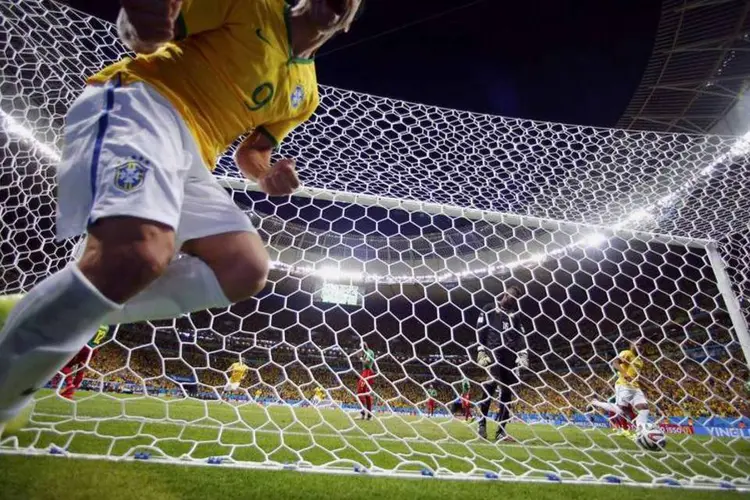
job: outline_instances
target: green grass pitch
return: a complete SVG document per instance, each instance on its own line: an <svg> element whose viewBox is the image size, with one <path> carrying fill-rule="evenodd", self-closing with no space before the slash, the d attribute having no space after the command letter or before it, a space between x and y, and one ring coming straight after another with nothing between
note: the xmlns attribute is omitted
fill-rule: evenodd
<svg viewBox="0 0 750 500"><path fill-rule="evenodd" d="M403 499L426 500L468 498L515 500L668 500L679 496L679 500L738 500L749 497L735 492L679 491L664 488L649 489L614 486L580 486L560 484L548 484L444 481L432 479L398 479L355 476L333 476L325 474L306 474L295 472L248 471L239 469L185 467L144 463L117 463L100 461L70 460L48 457L11 457L0 455L0 498L32 500L197 500L231 498L251 499L319 499L328 500L351 499Z"/></svg>
<svg viewBox="0 0 750 500"><path fill-rule="evenodd" d="M750 468L750 442L694 436L669 436L668 452L646 453L625 438L613 436L608 430L514 424L508 429L523 445L494 445L476 438L474 427L456 419L381 414L368 423L352 419L356 415L333 409L293 408L282 406L235 405L190 400L110 395L81 392L75 404L44 391L37 400L30 427L18 436L18 446L44 450L54 446L76 454L132 457L136 452L188 461L204 461L210 457L222 457L225 462L293 464L305 468L325 465L351 471L356 463L371 471L418 472L426 468L443 477L453 473L482 475L488 470L506 477L519 473L542 479L550 472L563 478L616 476L635 482L664 477L682 480L699 478L748 480ZM477 482L308 474L291 471L263 471L224 467L183 467L146 463L70 460L53 457L0 456L0 498L5 498L5 492L16 491L12 498L102 498L102 488L108 492L107 499L140 483L149 487L139 498L193 498L188 492L204 492L202 498L215 497L229 485L259 497L275 488L274 498L321 497L334 498L405 495L418 498L493 491L512 491L516 498L617 498L634 493L633 488L508 483L484 480ZM670 490L637 490L639 498L666 498ZM74 478L71 487L47 485L65 474ZM694 492L680 496L700 498L720 498L719 492ZM15 444L5 440L2 446L6 448ZM334 496L343 490L350 496ZM138 477L155 478L147 483Z"/></svg>

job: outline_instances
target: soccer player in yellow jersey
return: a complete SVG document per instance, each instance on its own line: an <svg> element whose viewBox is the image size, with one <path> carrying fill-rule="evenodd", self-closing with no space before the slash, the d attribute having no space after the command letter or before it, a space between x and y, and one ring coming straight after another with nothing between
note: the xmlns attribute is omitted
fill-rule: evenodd
<svg viewBox="0 0 750 500"><path fill-rule="evenodd" d="M619 375L615 385L615 404L620 416L628 407L632 407L636 413L636 429L640 429L648 423L649 409L648 403L639 383L640 373L644 363L640 357L639 348L641 343L640 339L631 342L629 348L620 352L613 362L613 366Z"/></svg>
<svg viewBox="0 0 750 500"><path fill-rule="evenodd" d="M4 304L0 314L0 429L30 401L33 394L93 336L99 325L174 318L182 314L213 307L224 307L253 295L265 286L269 258L254 227L210 174L217 156L239 136L247 134L234 157L240 170L269 195L289 195L299 186L294 160L288 158L270 165L272 149L314 112L318 102L313 56L326 41L351 26L362 0L300 0L291 8L282 0L122 0L117 29L124 44L137 53L96 73L67 113L62 158L57 170L57 237L63 239L88 234L81 258L37 285L8 313Z"/></svg>
<svg viewBox="0 0 750 500"><path fill-rule="evenodd" d="M224 388L224 394L229 391L237 391L240 387L240 385L250 368L241 360L229 366L227 370L229 374L229 379Z"/></svg>
<svg viewBox="0 0 750 500"><path fill-rule="evenodd" d="M315 389L313 398L312 403L313 401L313 405L318 405L325 398L325 394L322 388L323 387L317 386Z"/></svg>

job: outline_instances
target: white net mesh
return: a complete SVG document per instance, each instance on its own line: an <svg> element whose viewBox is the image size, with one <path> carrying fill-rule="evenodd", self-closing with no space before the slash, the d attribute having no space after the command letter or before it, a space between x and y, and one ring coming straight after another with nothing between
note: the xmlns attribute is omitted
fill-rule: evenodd
<svg viewBox="0 0 750 500"><path fill-rule="evenodd" d="M1 451L28 453L52 449L74 454L206 462L210 457L239 466L291 466L303 469L349 469L393 474L425 471L443 477L487 477L589 481L678 482L691 485L750 485L749 410L747 403L747 303L740 298L748 290L748 146L743 138L655 134L515 120L401 102L323 87L320 112L289 139L280 152L299 158L305 189L292 198L269 199L241 180L227 157L216 172L256 224L275 262L268 285L259 297L231 307L154 324L120 325L95 351L38 396L29 430L0 444ZM85 76L123 54L111 26L44 0L1 0L0 5L2 46L0 211L1 291L24 291L65 263L74 242L54 243L54 170L64 113L83 85ZM522 286L530 364L513 388L509 432L520 444L496 444L477 437L476 425L452 414L463 377L469 379L473 414L488 374L476 364L478 310L511 285ZM609 419L586 413L591 399L608 400L614 391L611 362L627 337L646 336L644 386L654 423L669 433L666 452L649 452L611 431ZM357 394L362 339L376 351L376 375L372 384L375 420L357 421L362 406ZM217 400L227 382L226 368L242 355L252 368L239 387ZM84 381L72 400L61 397L78 373ZM434 415L428 415L429 383L437 391Z"/></svg>

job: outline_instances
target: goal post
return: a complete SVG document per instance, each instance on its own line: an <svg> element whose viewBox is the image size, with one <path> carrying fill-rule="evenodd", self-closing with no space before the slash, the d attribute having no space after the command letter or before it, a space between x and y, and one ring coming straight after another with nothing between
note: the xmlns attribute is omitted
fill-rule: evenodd
<svg viewBox="0 0 750 500"><path fill-rule="evenodd" d="M748 329L747 319L741 310L739 301L733 288L727 272L725 263L721 256L716 244L712 242L707 244L706 250L716 281L718 289L720 292L728 314L731 319L733 327L745 358L746 362L750 368L750 333Z"/></svg>
<svg viewBox="0 0 750 500"><path fill-rule="evenodd" d="M52 380L35 400L30 426L18 436L0 440L0 453L53 453L75 457L377 475L482 480L539 481L750 490L749 341L745 300L750 266L746 235L750 212L743 199L750 172L747 138L645 133L512 119L433 107L322 87L322 106L311 121L293 133L278 154L298 158L303 187L292 197L268 198L239 176L228 155L221 158L215 175L255 224L273 260L267 287L256 297L225 309L200 312L167 321L114 326L89 358ZM0 0L2 43L0 101L0 293L23 292L68 262L75 241L54 241L54 172L64 113L83 85L85 75L124 53L111 26L48 0ZM500 395L491 393L489 440L478 436L476 418L491 375L477 363L479 312L512 286L519 286L529 367L517 369L519 382L511 387L509 434L519 443L493 443ZM633 338L643 338L643 384L652 424L668 435L665 451L647 451L615 431L609 418L589 411L592 400L608 401L615 392L612 360ZM251 368L237 387L230 384L229 366L240 359ZM375 352L374 374L363 383L363 341ZM62 396L80 373L80 386L71 399ZM365 418L371 396L373 419Z"/></svg>

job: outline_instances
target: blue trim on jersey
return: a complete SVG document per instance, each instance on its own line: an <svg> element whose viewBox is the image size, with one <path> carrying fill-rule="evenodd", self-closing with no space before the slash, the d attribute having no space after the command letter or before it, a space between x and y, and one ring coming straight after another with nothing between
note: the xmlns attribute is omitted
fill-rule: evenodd
<svg viewBox="0 0 750 500"><path fill-rule="evenodd" d="M92 200L92 210L96 194L96 186L98 174L98 167L100 160L102 147L109 123L109 115L114 105L115 89L119 87L121 83L119 74L116 79L108 85L106 93L106 104L103 113L99 118L97 135L95 141L90 172L90 176ZM89 216L89 225L93 222Z"/></svg>

